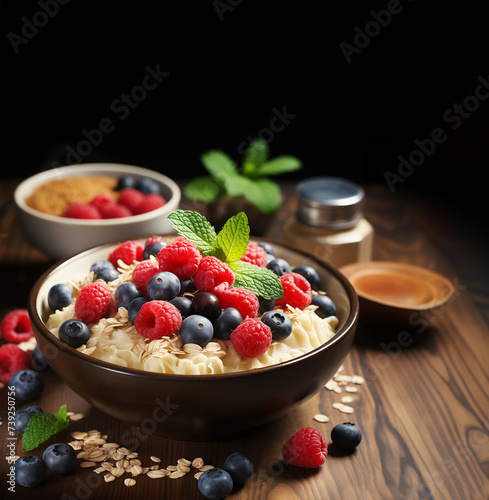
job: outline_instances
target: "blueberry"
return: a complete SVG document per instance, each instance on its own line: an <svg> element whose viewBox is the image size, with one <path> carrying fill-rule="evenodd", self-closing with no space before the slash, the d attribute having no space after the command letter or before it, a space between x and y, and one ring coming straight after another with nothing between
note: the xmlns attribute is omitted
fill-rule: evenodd
<svg viewBox="0 0 489 500"><path fill-rule="evenodd" d="M46 448L42 456L43 459L47 467L51 472L64 475L70 473L74 468L76 460L76 454L72 446L64 443L57 443L51 445Z"/></svg>
<svg viewBox="0 0 489 500"><path fill-rule="evenodd" d="M143 260L145 260L149 259L152 254L155 257L157 257L161 249L167 245L166 243L162 242L157 242L159 243L155 243L151 244L144 248L143 253Z"/></svg>
<svg viewBox="0 0 489 500"><path fill-rule="evenodd" d="M266 252L268 254L274 256L275 254L274 248L273 247L270 243L261 241L263 242L258 242L258 245L262 247Z"/></svg>
<svg viewBox="0 0 489 500"><path fill-rule="evenodd" d="M192 278L188 278L190 279L182 280L181 283L181 289L180 293L182 294L186 292L191 293L197 292L197 288Z"/></svg>
<svg viewBox="0 0 489 500"><path fill-rule="evenodd" d="M148 300L143 297L136 297L136 298L132 300L129 306L128 311L128 316L130 320L133 324L135 323L135 319L139 311L144 303L148 302Z"/></svg>
<svg viewBox="0 0 489 500"><path fill-rule="evenodd" d="M299 274L306 278L309 282L312 288L312 289L316 290L320 289L321 283L320 278L318 273L312 266L306 265L300 265L302 266L295 267L293 271L294 272Z"/></svg>
<svg viewBox="0 0 489 500"><path fill-rule="evenodd" d="M72 291L71 287L66 284L60 283L52 286L48 293L48 305L52 311L61 310L72 303L73 299Z"/></svg>
<svg viewBox="0 0 489 500"><path fill-rule="evenodd" d="M267 264L267 268L269 269L279 276L281 276L291 271L292 270L290 264L285 260L281 258L276 258L272 260Z"/></svg>
<svg viewBox="0 0 489 500"><path fill-rule="evenodd" d="M115 189L117 190L121 190L127 188L136 188L137 182L135 178L129 175L124 175L124 176L119 177L117 185Z"/></svg>
<svg viewBox="0 0 489 500"><path fill-rule="evenodd" d="M237 309L230 307L222 310L220 314L214 323L214 332L215 336L219 339L225 340L229 340L231 334L234 330L243 320L241 313Z"/></svg>
<svg viewBox="0 0 489 500"><path fill-rule="evenodd" d="M318 316L322 318L325 318L336 315L336 307L334 303L330 297L325 295L314 295L311 300L311 305L319 306L315 311Z"/></svg>
<svg viewBox="0 0 489 500"><path fill-rule="evenodd" d="M39 373L31 369L23 369L14 373L11 377L9 382L9 386L13 386L15 389L15 397L24 401L30 401L37 398L41 395L44 386L44 382Z"/></svg>
<svg viewBox="0 0 489 500"><path fill-rule="evenodd" d="M14 427L16 431L20 433L24 433L26 427L29 421L34 414L41 413L43 410L39 406L35 405L30 405L20 408L15 414L15 418Z"/></svg>
<svg viewBox="0 0 489 500"><path fill-rule="evenodd" d="M212 294L213 293L203 291L196 294L193 300L194 313L199 314L206 317L212 321L216 320L220 313L221 309L219 301L216 295Z"/></svg>
<svg viewBox="0 0 489 500"><path fill-rule="evenodd" d="M101 269L106 267L115 269L112 263L106 260L98 260L92 264L90 268L90 272L94 272L95 273Z"/></svg>
<svg viewBox="0 0 489 500"><path fill-rule="evenodd" d="M181 288L180 281L176 275L167 271L163 271L153 276L150 280L147 287L147 295L150 300L163 300L168 301L179 295Z"/></svg>
<svg viewBox="0 0 489 500"><path fill-rule="evenodd" d="M109 266L103 267L95 272L94 280L102 279L103 280L108 283L109 282L113 281L119 277L120 273L116 270L114 266L110 265L112 266Z"/></svg>
<svg viewBox="0 0 489 500"><path fill-rule="evenodd" d="M292 322L290 318L282 311L277 310L267 312L261 317L261 321L265 324L270 327L272 334L273 340L283 340L289 336L292 332Z"/></svg>
<svg viewBox="0 0 489 500"><path fill-rule="evenodd" d="M231 476L234 484L242 484L246 482L246 480L250 478L253 473L253 465L249 458L244 454L239 452L235 452L228 456L224 464L224 470L228 472Z"/></svg>
<svg viewBox="0 0 489 500"><path fill-rule="evenodd" d="M36 346L32 352L32 367L37 370L39 371L45 369L49 364L49 363L44 357L40 350L39 346L37 344Z"/></svg>
<svg viewBox="0 0 489 500"><path fill-rule="evenodd" d="M86 343L90 337L90 332L89 327L85 323L80 320L76 319L68 319L59 326L58 333L59 339L71 347L77 348Z"/></svg>
<svg viewBox="0 0 489 500"><path fill-rule="evenodd" d="M199 314L193 314L182 321L182 325L180 329L180 335L184 344L197 344L204 348L214 337L214 327L210 321L206 317Z"/></svg>
<svg viewBox="0 0 489 500"><path fill-rule="evenodd" d="M259 301L259 308L258 313L261 314L265 313L265 312L273 310L275 307L275 300L273 299L265 299L261 297L258 297Z"/></svg>
<svg viewBox="0 0 489 500"><path fill-rule="evenodd" d="M158 183L149 178L143 177L138 180L136 184L136 188L145 194L156 193L161 195L162 194L160 186Z"/></svg>
<svg viewBox="0 0 489 500"><path fill-rule="evenodd" d="M36 455L29 455L18 458L14 464L15 481L20 485L26 487L35 487L41 484L45 479L47 472L47 467L43 459Z"/></svg>
<svg viewBox="0 0 489 500"><path fill-rule="evenodd" d="M333 442L339 449L346 450L351 450L356 448L360 443L362 439L362 435L360 431L356 425L350 422L346 422L341 424L336 425L332 430L331 434L331 438Z"/></svg>
<svg viewBox="0 0 489 500"><path fill-rule="evenodd" d="M215 467L204 472L198 479L198 487L200 492L207 498L216 500L217 499L221 499L229 495L233 488L233 481L231 475L225 470Z"/></svg>
<svg viewBox="0 0 489 500"><path fill-rule="evenodd" d="M126 282L121 284L116 288L114 296L117 309L124 307L127 311L130 304L135 298L142 297L142 294L140 290L134 283L130 282Z"/></svg>
<svg viewBox="0 0 489 500"><path fill-rule="evenodd" d="M182 296L178 296L168 301L175 306L180 312L182 319L186 318L194 313L192 300L187 297Z"/></svg>

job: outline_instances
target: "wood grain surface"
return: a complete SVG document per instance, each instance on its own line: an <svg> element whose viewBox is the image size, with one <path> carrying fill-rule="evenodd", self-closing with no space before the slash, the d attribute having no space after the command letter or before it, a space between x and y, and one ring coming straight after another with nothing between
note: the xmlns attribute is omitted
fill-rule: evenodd
<svg viewBox="0 0 489 500"><path fill-rule="evenodd" d="M420 265L443 274L454 284L456 292L451 302L430 313L413 318L412 324L388 329L374 328L360 323L354 346L345 363L342 374L363 376L365 380L355 393L339 393L325 389L283 418L231 441L192 443L165 440L141 428L117 421L90 406L65 386L49 368L42 372L46 385L39 404L46 411L56 411L61 404L67 403L69 411L86 415L47 443L70 440L72 431L97 429L114 441L137 452L144 467L152 465L150 455L161 457L163 467L176 464L178 459L202 457L205 463L222 467L226 457L233 451L245 452L254 463L255 472L247 484L232 491L229 499L307 500L324 499L373 500L407 499L476 500L489 498L489 285L487 253L462 214L439 202L415 195L392 193L384 186L367 186L367 216L375 228L374 259L400 261ZM182 478L152 479L144 475L136 477L136 484L130 488L123 483L128 474L107 483L91 469L79 468L68 476L49 475L43 485L32 490L15 485L15 494L6 490L7 472L7 388L0 391L0 403L2 456L0 469L2 498L29 499L200 499L194 469ZM13 308L25 308L30 286L52 262L27 243L20 231L14 213L10 210L0 223L0 312L2 316ZM345 421L356 422L363 434L362 444L352 453L341 452L330 445L327 462L317 470L293 468L281 460L282 445L296 430L306 426L318 427L329 444L332 426ZM294 209L293 184L285 184L285 202L264 236L280 241L282 223ZM331 406L345 395L353 395L354 414L343 414ZM0 207L9 199L17 182L1 180ZM329 415L330 422L320 423L312 418L319 413ZM22 456L21 441L18 437L16 444L17 453ZM184 199L183 208L193 208Z"/></svg>

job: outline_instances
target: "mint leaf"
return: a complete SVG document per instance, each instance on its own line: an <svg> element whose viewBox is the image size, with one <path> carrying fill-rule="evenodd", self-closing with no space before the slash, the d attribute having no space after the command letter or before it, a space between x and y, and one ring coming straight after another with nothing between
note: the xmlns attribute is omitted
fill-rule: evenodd
<svg viewBox="0 0 489 500"><path fill-rule="evenodd" d="M227 263L235 275L235 279L233 287L241 287L252 291L258 296L268 300L273 299L280 299L283 295L283 288L280 280L278 276L267 268L263 268L247 262L241 261Z"/></svg>
<svg viewBox="0 0 489 500"><path fill-rule="evenodd" d="M282 200L280 187L273 180L266 178L260 178L254 180L248 179L246 191L243 193L246 198L262 212L266 214L276 211L280 206Z"/></svg>
<svg viewBox="0 0 489 500"><path fill-rule="evenodd" d="M226 180L224 185L227 193L229 196L234 197L244 196L246 192L253 188L253 182L250 178L243 175L237 174L236 176L228 177Z"/></svg>
<svg viewBox="0 0 489 500"><path fill-rule="evenodd" d="M225 192L217 180L209 176L202 176L194 179L187 184L184 189L184 194L191 199L208 203L216 201Z"/></svg>
<svg viewBox="0 0 489 500"><path fill-rule="evenodd" d="M260 165L257 172L260 176L264 176L275 175L300 169L303 166L300 160L292 156L285 156L280 156L270 160Z"/></svg>
<svg viewBox="0 0 489 500"><path fill-rule="evenodd" d="M222 182L225 183L228 178L238 174L237 169L232 159L222 151L216 150L212 150L201 155L201 160L204 166L213 177Z"/></svg>
<svg viewBox="0 0 489 500"><path fill-rule="evenodd" d="M248 246L250 229L248 223L248 218L244 212L241 212L227 220L223 227L217 236L215 252L216 257L227 263L237 261L245 254Z"/></svg>
<svg viewBox="0 0 489 500"><path fill-rule="evenodd" d="M23 450L28 451L35 449L40 444L59 432L67 428L70 422L67 416L66 404L60 407L59 412L53 414L42 412L33 415L29 421L25 429L22 440Z"/></svg>
<svg viewBox="0 0 489 500"><path fill-rule="evenodd" d="M268 158L269 150L267 141L262 140L254 140L250 145L243 160L243 173L248 176L252 176L256 175L259 166L266 162Z"/></svg>
<svg viewBox="0 0 489 500"><path fill-rule="evenodd" d="M178 209L168 215L168 219L172 226L176 229L179 234L195 244L204 256L213 254L215 247L217 236L215 229L207 220L204 216L194 211Z"/></svg>

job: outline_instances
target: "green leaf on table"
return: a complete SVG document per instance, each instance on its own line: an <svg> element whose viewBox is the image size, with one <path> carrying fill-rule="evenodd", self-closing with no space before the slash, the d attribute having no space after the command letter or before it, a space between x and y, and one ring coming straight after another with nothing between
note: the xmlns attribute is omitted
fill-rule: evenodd
<svg viewBox="0 0 489 500"><path fill-rule="evenodd" d="M243 173L248 176L252 177L256 175L258 171L258 167L264 163L265 163L268 158L269 152L268 143L263 140L256 140L252 142L247 150L243 160Z"/></svg>
<svg viewBox="0 0 489 500"><path fill-rule="evenodd" d="M272 159L258 166L257 173L258 175L263 176L275 175L298 170L303 166L300 160L292 156L288 156L284 155Z"/></svg>
<svg viewBox="0 0 489 500"><path fill-rule="evenodd" d="M67 416L67 410L66 405L61 406L58 412L53 414L42 412L33 415L30 419L25 429L22 440L23 451L31 451L54 435L68 427L70 422Z"/></svg>
<svg viewBox="0 0 489 500"><path fill-rule="evenodd" d="M252 291L258 296L268 300L281 298L283 295L283 288L279 277L273 272L266 268L260 267L250 263L242 261L237 261L228 264L236 276L233 287L241 287Z"/></svg>
<svg viewBox="0 0 489 500"><path fill-rule="evenodd" d="M224 262L230 263L241 259L246 252L249 240L249 236L250 230L247 217L244 212L240 212L227 220L217 237L215 249L215 255Z"/></svg>
<svg viewBox="0 0 489 500"><path fill-rule="evenodd" d="M215 178L208 176L201 176L194 179L187 184L184 189L184 194L189 198L193 200L209 203L216 201L225 192L222 186Z"/></svg>
<svg viewBox="0 0 489 500"><path fill-rule="evenodd" d="M201 155L201 160L204 166L211 175L224 184L228 178L238 174L237 169L232 159L225 153L219 150L211 150Z"/></svg>
<svg viewBox="0 0 489 500"><path fill-rule="evenodd" d="M243 195L263 213L267 214L276 211L280 206L282 200L280 187L273 180L266 178L261 178L253 180L248 179L247 185Z"/></svg>
<svg viewBox="0 0 489 500"><path fill-rule="evenodd" d="M213 254L215 247L217 236L215 229L207 220L204 216L194 211L178 209L168 215L168 219L171 225L176 229L179 234L195 244L204 256Z"/></svg>

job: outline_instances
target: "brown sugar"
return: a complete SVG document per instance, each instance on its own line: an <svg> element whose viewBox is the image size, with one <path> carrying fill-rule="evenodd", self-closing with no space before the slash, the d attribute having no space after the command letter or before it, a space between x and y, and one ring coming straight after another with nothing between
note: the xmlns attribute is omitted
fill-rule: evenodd
<svg viewBox="0 0 489 500"><path fill-rule="evenodd" d="M77 202L84 203L89 203L97 194L106 194L116 199L117 195L115 188L117 184L117 179L105 176L75 176L67 178L51 180L36 188L30 196L24 200L28 206L43 213L58 216L62 216L70 204Z"/></svg>

